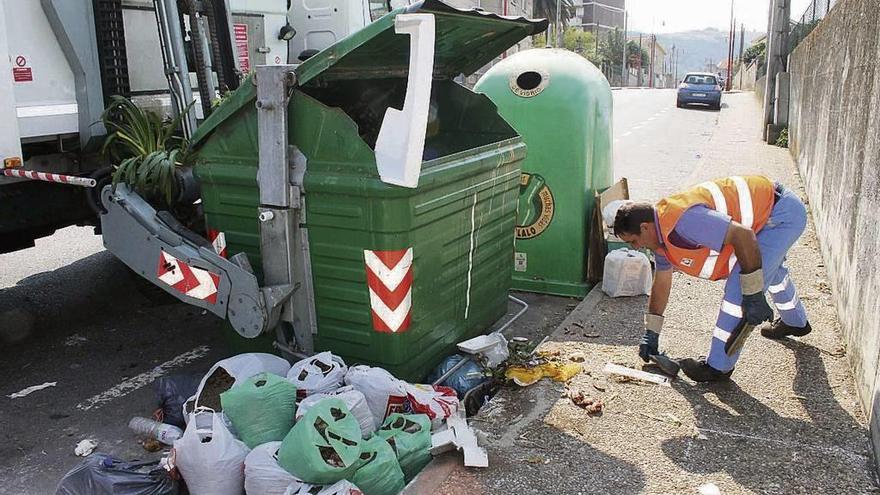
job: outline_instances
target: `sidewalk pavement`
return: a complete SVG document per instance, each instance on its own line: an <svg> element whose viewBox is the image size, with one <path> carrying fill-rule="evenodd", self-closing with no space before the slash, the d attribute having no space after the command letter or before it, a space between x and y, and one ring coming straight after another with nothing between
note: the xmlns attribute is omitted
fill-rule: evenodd
<svg viewBox="0 0 880 495"><path fill-rule="evenodd" d="M542 348L559 351L563 357L579 352L585 354L584 371L566 386L546 380L526 388L507 386L470 423L484 435L491 467L482 470L461 467L460 453L438 458L406 492L435 494L718 493L726 494L877 493L878 489L865 418L858 401L812 222L789 254L788 264L815 331L805 337L775 343L754 332L729 383L695 384L682 376L669 387L612 380L601 371L607 361L641 369L636 353L647 297L609 299L596 288L560 325ZM804 197L802 184L787 150L765 145L760 141L760 106L750 93L729 95L716 132L687 184L732 174L762 173L780 180ZM724 285L676 275L660 346L673 357L695 357L706 353ZM602 415L591 417L563 396L566 389L580 390L607 403ZM633 191L634 198L653 199L671 191Z"/></svg>

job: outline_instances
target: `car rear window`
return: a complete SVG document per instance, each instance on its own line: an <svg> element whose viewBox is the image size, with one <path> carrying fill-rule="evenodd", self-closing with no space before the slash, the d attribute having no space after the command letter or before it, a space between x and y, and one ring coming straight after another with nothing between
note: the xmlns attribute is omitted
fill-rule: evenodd
<svg viewBox="0 0 880 495"><path fill-rule="evenodd" d="M709 85L713 85L717 84L716 77L709 75L688 75L685 79L684 83L690 84Z"/></svg>

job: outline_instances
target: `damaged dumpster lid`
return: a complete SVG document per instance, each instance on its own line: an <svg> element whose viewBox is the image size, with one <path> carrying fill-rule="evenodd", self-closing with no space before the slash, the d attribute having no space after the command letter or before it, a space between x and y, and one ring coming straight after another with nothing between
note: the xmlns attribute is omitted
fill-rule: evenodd
<svg viewBox="0 0 880 495"><path fill-rule="evenodd" d="M526 37L545 31L548 25L547 19L532 20L521 17L504 16L473 9L463 10L452 7L438 0L426 0L394 11L318 53L294 69L299 86L319 85L336 80L406 77L409 69L410 36L395 34L394 17L404 13L429 13L435 15L435 45L434 78L451 78L461 74L469 75ZM253 83L246 81L197 128L190 142L196 147L222 122L256 98L256 89Z"/></svg>
<svg viewBox="0 0 880 495"><path fill-rule="evenodd" d="M473 9L457 9L438 0L425 0L410 6L396 10L311 57L296 69L297 78L300 86L324 80L406 77L409 66L409 36L395 34L394 19L398 14L419 13L433 14L435 18L436 39L434 69L434 78L450 78L462 74L469 75L526 37L545 31L549 23L546 19L533 20L520 17L504 16Z"/></svg>

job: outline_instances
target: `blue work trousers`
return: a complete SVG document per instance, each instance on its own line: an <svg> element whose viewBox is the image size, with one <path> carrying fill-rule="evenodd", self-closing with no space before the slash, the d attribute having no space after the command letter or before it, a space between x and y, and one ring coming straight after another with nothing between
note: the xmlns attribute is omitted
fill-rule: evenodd
<svg viewBox="0 0 880 495"><path fill-rule="evenodd" d="M807 223L807 214L805 204L789 189L782 189L782 193L778 196L767 223L757 234L757 239L761 253L765 287L765 291L769 291L772 300L783 322L793 327L803 327L808 323L805 310L797 295L795 286L784 263L786 253L802 234ZM708 365L718 370L725 372L733 369L739 357L740 352L732 356L727 356L724 347L732 332L740 323L742 318L740 272L740 264L736 262L726 282L724 296L715 327L707 360Z"/></svg>

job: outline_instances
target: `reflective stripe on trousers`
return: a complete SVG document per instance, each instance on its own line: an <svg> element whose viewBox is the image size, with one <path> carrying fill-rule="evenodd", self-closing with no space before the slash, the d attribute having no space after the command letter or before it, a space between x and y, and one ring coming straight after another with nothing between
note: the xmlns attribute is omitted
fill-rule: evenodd
<svg viewBox="0 0 880 495"><path fill-rule="evenodd" d="M806 224L806 207L794 193L786 189L774 206L767 224L757 235L762 257L762 265L765 281L765 289L770 291L771 298L784 322L792 326L803 327L807 321L805 309L797 296L794 284L790 278L787 268L783 266L787 252L804 231ZM724 346L732 330L739 324L742 317L740 274L740 266L737 262L727 279L722 306L717 319L707 359L708 364L718 370L726 372L733 369L739 357L739 353L731 357L726 356Z"/></svg>

